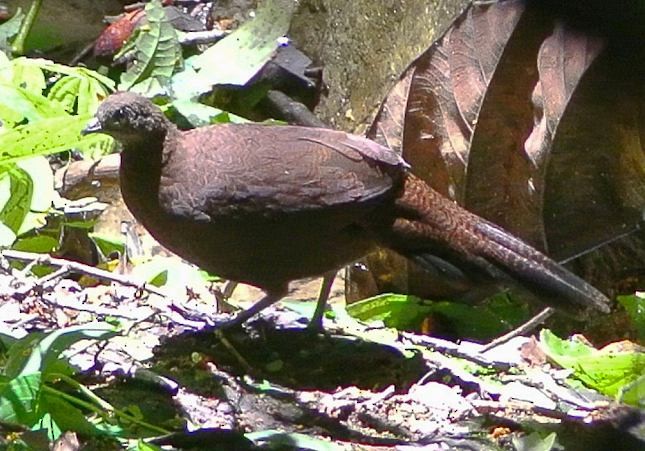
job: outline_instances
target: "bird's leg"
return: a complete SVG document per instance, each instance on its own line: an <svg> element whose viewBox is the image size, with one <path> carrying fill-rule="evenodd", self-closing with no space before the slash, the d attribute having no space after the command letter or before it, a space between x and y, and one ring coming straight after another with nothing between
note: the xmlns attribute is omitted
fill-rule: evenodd
<svg viewBox="0 0 645 451"><path fill-rule="evenodd" d="M325 273L323 277L315 311L307 327L310 331L323 332L323 326L322 321L323 317L334 280L338 270L333 270Z"/></svg>
<svg viewBox="0 0 645 451"><path fill-rule="evenodd" d="M268 291L266 295L249 308L240 312L232 319L218 324L216 328L229 328L239 326L258 313L269 306L278 301L286 295L287 290L285 286L284 289Z"/></svg>

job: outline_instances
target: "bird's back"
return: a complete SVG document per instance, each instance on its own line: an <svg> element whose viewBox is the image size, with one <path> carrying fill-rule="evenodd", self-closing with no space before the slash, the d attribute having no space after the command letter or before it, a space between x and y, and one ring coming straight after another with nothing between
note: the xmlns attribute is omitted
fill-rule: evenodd
<svg viewBox="0 0 645 451"><path fill-rule="evenodd" d="M208 270L222 276L251 283L262 287L335 269L362 256L375 246L374 236L362 226L368 217L377 214L375 207L391 203L402 184L406 165L394 152L371 141L341 132L310 128L250 125L220 125L183 132L165 143L158 189L158 211L139 214L133 209L153 235L172 250ZM152 216L152 220L145 221L141 216Z"/></svg>

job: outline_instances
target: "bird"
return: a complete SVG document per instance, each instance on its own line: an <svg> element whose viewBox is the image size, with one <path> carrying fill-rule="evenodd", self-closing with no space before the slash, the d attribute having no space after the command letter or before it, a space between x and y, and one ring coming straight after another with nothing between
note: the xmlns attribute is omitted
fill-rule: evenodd
<svg viewBox="0 0 645 451"><path fill-rule="evenodd" d="M379 247L389 248L449 282L461 296L475 285L512 290L542 304L574 314L585 311L610 312L610 301L604 294L538 250L493 223L459 206L427 185L396 152L366 138L336 130L287 125L243 124L218 124L182 131L149 99L131 92L118 92L106 97L82 133L105 133L121 143L120 183L123 199L135 218L166 248L208 272L227 279L256 286L266 293L259 302L226 324L237 326L286 295L290 281L311 276L330 275ZM322 294L310 326L321 328L326 295Z"/></svg>

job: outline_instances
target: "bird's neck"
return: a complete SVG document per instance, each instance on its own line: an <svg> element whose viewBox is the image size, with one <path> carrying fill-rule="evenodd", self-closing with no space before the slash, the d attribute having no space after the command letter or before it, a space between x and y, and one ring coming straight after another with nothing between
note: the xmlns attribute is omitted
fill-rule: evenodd
<svg viewBox="0 0 645 451"><path fill-rule="evenodd" d="M176 140L180 132L173 126L168 128L164 134L147 136L145 140L129 140L123 141L124 146L121 155L120 178L121 189L129 209L138 218L145 224L147 217L157 215L159 186L163 166L167 155L168 149L173 147L172 143Z"/></svg>
<svg viewBox="0 0 645 451"><path fill-rule="evenodd" d="M125 166L128 171L147 172L150 170L158 170L163 164L165 148L172 147L173 137L175 141L181 132L171 123L156 133L150 133L115 137L123 144L122 157L122 166Z"/></svg>

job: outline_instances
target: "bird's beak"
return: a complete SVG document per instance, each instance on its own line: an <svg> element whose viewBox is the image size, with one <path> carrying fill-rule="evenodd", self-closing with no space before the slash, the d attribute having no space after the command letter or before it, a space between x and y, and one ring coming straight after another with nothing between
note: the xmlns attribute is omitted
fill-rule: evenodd
<svg viewBox="0 0 645 451"><path fill-rule="evenodd" d="M88 123L85 128L81 131L81 135L88 135L86 134L101 132L102 128L100 123L98 119L94 116Z"/></svg>

